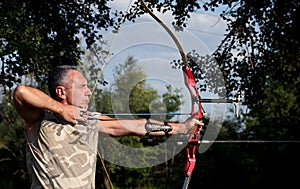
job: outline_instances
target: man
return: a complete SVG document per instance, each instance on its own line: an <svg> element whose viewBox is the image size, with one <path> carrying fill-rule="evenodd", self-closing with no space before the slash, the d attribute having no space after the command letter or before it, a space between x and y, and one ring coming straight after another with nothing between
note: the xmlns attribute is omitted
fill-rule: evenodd
<svg viewBox="0 0 300 189"><path fill-rule="evenodd" d="M104 116L100 116L96 119L90 120L86 115L81 113L87 111L89 100L92 94L87 85L87 80L83 75L76 67L68 66L62 66L57 68L49 78L49 90L50 96L43 92L33 87L21 85L16 88L14 92L14 100L17 112L21 115L24 120L26 125L27 149L27 165L32 178L32 184L31 188L60 188L58 189L73 188L91 189L95 188L95 176L98 133L106 134L112 136L136 135L137 136L152 135L165 135L164 131L147 133L145 125L150 123L145 119L125 119L119 120ZM196 124L200 125L202 123L195 119L188 119L185 123L181 124L177 123L169 123L173 128L168 134L188 133ZM151 121L157 124L163 124L156 121Z"/></svg>

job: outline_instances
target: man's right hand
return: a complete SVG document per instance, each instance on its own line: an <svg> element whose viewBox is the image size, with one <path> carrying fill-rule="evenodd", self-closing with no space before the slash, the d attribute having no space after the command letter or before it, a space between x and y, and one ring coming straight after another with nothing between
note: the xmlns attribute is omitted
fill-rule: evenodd
<svg viewBox="0 0 300 189"><path fill-rule="evenodd" d="M85 121L87 120L87 116L85 115L82 116L81 112L85 110L81 108L76 106L70 105L61 104L63 105L62 110L59 114L64 120L75 125L76 123L77 125L77 121Z"/></svg>

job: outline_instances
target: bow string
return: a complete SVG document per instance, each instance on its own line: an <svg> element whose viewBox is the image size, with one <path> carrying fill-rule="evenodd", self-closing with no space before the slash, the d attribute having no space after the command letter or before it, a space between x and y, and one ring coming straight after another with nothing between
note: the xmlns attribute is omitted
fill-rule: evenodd
<svg viewBox="0 0 300 189"><path fill-rule="evenodd" d="M125 21L126 17L128 13L129 8L130 8L133 1L134 0L131 0L124 15L123 15L117 28L112 32L115 34L111 44L109 47L109 49L100 69L96 76L97 78L92 88L90 98L89 96L89 100L91 99L94 94L98 83L103 73L105 67L111 55L112 49L115 42L122 26ZM111 189L114 189L114 187L109 174L105 165L104 159L100 152L97 149L97 155L98 155L102 165L104 171L108 182ZM95 56L99 62L101 62L98 56L95 51L91 49L91 51ZM81 116L82 116L87 113L86 110L85 112L81 112ZM98 116L99 115L94 115L94 116ZM102 114L98 114L100 115Z"/></svg>

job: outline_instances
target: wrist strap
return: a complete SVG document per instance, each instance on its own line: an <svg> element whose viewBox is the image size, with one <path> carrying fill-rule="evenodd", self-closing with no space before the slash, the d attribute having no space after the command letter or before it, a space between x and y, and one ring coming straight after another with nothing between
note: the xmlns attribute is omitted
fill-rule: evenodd
<svg viewBox="0 0 300 189"><path fill-rule="evenodd" d="M173 127L166 122L163 123L165 124L160 124L154 123L149 120L148 119L145 125L145 128L147 132L146 135L149 135L150 132L158 132L162 131L166 133L166 134L174 129L173 128Z"/></svg>

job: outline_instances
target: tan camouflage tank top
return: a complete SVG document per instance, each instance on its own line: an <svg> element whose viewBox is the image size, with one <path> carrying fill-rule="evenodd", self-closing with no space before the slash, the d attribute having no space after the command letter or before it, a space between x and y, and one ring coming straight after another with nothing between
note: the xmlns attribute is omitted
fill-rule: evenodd
<svg viewBox="0 0 300 189"><path fill-rule="evenodd" d="M57 116L49 112L45 112L45 116L40 127L39 133L35 140L27 143L27 165L32 178L32 184L31 189L45 188L54 189L95 189L95 184L96 155L97 153L98 129L97 121L90 121L79 123L74 126L66 123Z"/></svg>

